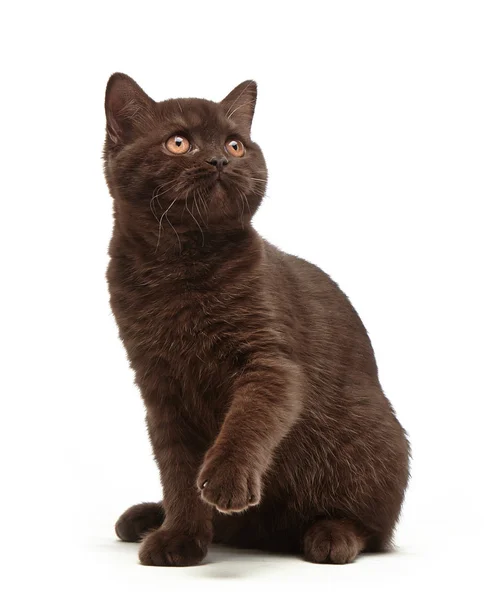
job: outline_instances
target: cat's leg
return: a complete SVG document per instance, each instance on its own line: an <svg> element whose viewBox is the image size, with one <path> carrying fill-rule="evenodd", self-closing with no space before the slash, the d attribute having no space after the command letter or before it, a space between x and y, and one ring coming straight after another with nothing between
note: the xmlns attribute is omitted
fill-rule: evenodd
<svg viewBox="0 0 489 600"><path fill-rule="evenodd" d="M189 566L199 564L206 555L208 546L212 539L212 508L202 501L195 486L195 480L203 457L205 444L192 424L186 423L183 414L174 408L158 405L157 409L148 408L148 428L156 460L159 466L164 492L163 508L166 516L160 528L148 534L144 539L140 548L139 557L142 564L157 566Z"/></svg>
<svg viewBox="0 0 489 600"><path fill-rule="evenodd" d="M231 404L220 431L214 443L207 453L197 481L197 485L204 501L221 511L229 513L241 511L260 502L262 481L262 477L271 463L274 450L293 425L300 412L301 406L301 374L298 366L286 359L266 357L256 357L250 361L242 374L236 379Z"/></svg>
<svg viewBox="0 0 489 600"><path fill-rule="evenodd" d="M321 518L308 528L304 536L303 546L304 548L304 556L307 561L317 563L325 563L344 564L353 562L360 552L366 549L367 537L360 527L351 521L345 519L333 520L326 518Z"/></svg>
<svg viewBox="0 0 489 600"><path fill-rule="evenodd" d="M161 526L164 520L164 511L161 503L152 503L148 502L135 505L126 510L119 518L115 526L116 535L123 541L130 542L139 542L148 532Z"/></svg>

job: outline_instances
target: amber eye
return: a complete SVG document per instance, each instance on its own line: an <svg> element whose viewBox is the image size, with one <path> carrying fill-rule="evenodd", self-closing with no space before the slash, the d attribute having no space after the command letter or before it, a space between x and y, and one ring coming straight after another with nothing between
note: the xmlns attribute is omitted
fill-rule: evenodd
<svg viewBox="0 0 489 600"><path fill-rule="evenodd" d="M190 142L184 137L180 135L174 135L167 140L166 145L167 150L173 154L183 154L187 153L190 149Z"/></svg>
<svg viewBox="0 0 489 600"><path fill-rule="evenodd" d="M242 142L238 140L230 140L228 141L227 141L225 146L228 153L236 157L242 157L246 151Z"/></svg>

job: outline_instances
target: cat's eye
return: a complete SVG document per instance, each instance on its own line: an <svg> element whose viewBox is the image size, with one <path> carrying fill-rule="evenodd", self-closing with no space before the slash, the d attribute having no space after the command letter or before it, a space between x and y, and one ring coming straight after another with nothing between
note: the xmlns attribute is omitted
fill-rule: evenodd
<svg viewBox="0 0 489 600"><path fill-rule="evenodd" d="M181 155L186 153L190 151L191 146L189 140L181 135L174 135L167 140L165 144L167 150L173 154Z"/></svg>
<svg viewBox="0 0 489 600"><path fill-rule="evenodd" d="M233 156L237 157L241 157L244 155L245 151L244 145L241 141L234 139L227 141L225 147L228 153Z"/></svg>

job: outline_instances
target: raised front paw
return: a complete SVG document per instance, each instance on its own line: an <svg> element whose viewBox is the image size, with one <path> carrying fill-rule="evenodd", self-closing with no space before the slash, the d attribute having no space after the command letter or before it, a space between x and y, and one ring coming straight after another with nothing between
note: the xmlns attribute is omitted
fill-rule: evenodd
<svg viewBox="0 0 489 600"><path fill-rule="evenodd" d="M213 447L209 451L206 456L196 484L201 492L202 499L224 513L240 512L259 503L261 495L261 477L258 471L244 459L238 460Z"/></svg>
<svg viewBox="0 0 489 600"><path fill-rule="evenodd" d="M140 562L144 565L155 566L193 566L199 564L207 554L207 548L210 540L203 536L191 535L177 531L171 530L166 530L162 528L147 535L142 542L139 553Z"/></svg>

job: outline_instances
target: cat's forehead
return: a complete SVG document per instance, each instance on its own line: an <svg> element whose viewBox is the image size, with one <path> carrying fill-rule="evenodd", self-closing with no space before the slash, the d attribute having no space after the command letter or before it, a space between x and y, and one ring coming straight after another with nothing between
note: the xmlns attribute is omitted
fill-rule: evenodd
<svg viewBox="0 0 489 600"><path fill-rule="evenodd" d="M158 109L163 120L171 123L174 127L178 128L195 130L212 131L229 130L231 123L227 117L223 108L220 104L211 101L191 98L183 98L181 99L171 99L158 103Z"/></svg>

